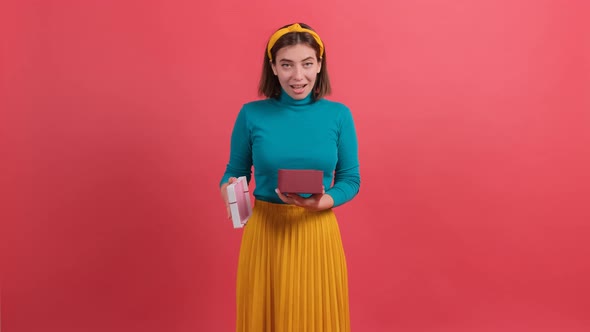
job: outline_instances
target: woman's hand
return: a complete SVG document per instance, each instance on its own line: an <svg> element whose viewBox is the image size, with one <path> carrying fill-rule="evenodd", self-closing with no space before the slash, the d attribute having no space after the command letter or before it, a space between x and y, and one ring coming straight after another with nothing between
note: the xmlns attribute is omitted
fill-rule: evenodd
<svg viewBox="0 0 590 332"><path fill-rule="evenodd" d="M237 178L235 177L230 177L228 180L228 182L222 185L220 189L221 191L221 195L226 207L227 211L227 217L228 219L231 218L231 214L229 205L227 191L227 187L228 185L237 181Z"/></svg>
<svg viewBox="0 0 590 332"><path fill-rule="evenodd" d="M275 191L279 197L284 203L299 206L314 211L319 211L329 209L333 207L334 203L333 199L329 194L325 194L325 190L320 194L314 194L307 198L305 198L297 194L284 194L279 191L279 189L275 189Z"/></svg>

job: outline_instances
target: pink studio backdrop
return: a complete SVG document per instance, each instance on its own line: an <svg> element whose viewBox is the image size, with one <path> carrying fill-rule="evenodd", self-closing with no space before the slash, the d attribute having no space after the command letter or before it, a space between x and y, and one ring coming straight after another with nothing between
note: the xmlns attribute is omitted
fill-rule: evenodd
<svg viewBox="0 0 590 332"><path fill-rule="evenodd" d="M590 38L590 7L587 1L536 0L456 1L306 1L294 3L271 1L12 1L0 4L1 52L0 62L1 234L2 281L1 304L2 331L232 331L234 327L234 285L241 232L230 227L216 186L227 161L231 127L241 104L255 98L265 39L280 25L301 20L315 27L325 40L335 99L346 103L353 112L358 129L362 177L361 192L353 202L337 209L349 265L352 327L354 331L590 331L590 176Z"/></svg>

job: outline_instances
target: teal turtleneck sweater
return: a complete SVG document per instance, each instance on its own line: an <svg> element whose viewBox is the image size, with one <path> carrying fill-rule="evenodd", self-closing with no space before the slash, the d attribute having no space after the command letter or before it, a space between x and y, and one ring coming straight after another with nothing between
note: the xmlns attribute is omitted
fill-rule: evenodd
<svg viewBox="0 0 590 332"><path fill-rule="evenodd" d="M324 99L313 101L310 94L306 99L295 100L283 91L278 99L271 98L244 104L237 117L232 133L230 159L219 185L226 183L230 177L246 176L250 182L252 165L257 185L253 193L256 199L274 203L283 203L275 192L277 186L279 169L315 169L324 171L323 183L327 193L334 199L334 208L352 199L359 192L360 182L357 137L351 112L345 105Z"/></svg>

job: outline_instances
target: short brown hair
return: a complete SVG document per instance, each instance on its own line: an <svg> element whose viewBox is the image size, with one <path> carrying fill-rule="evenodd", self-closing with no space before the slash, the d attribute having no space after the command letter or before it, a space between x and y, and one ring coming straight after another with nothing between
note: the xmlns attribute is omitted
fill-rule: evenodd
<svg viewBox="0 0 590 332"><path fill-rule="evenodd" d="M331 87L327 69L326 54L325 46L324 48L323 57L320 57L320 46L311 34L307 32L289 32L278 39L270 51L272 56L272 63L275 64L276 54L281 48L301 44L305 44L313 48L316 52L317 61L321 63L321 69L316 79L315 85L312 90L312 99L317 100L331 93ZM268 55L267 47L264 48L264 58L261 78L259 84L258 93L269 98L279 98L281 91L279 79L275 76L271 66L271 61ZM302 23L298 23L304 28L315 31L309 26ZM280 28L291 26L287 25Z"/></svg>

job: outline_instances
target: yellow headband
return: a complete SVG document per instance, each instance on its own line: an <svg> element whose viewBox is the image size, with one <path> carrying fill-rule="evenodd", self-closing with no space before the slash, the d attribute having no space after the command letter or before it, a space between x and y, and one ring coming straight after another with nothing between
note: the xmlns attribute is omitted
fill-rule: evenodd
<svg viewBox="0 0 590 332"><path fill-rule="evenodd" d="M324 50L324 46L319 36L315 31L301 27L301 24L296 23L284 28L280 29L273 34L268 42L267 51L269 59L272 60L271 49L280 38L284 35L291 32L306 32L312 35L315 40L320 46L319 56L322 57Z"/></svg>

